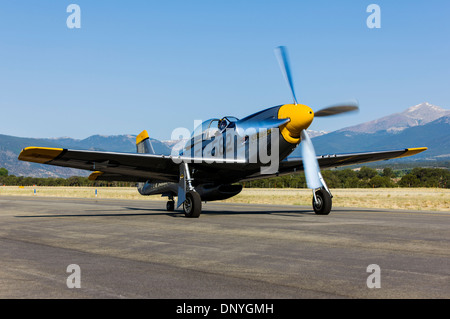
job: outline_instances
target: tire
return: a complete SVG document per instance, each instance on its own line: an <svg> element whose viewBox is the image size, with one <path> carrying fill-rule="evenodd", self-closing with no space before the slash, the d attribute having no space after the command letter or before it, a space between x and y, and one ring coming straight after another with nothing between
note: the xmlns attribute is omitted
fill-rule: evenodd
<svg viewBox="0 0 450 319"><path fill-rule="evenodd" d="M175 207L175 202L173 200L169 200L166 205L167 212L168 211L174 211Z"/></svg>
<svg viewBox="0 0 450 319"><path fill-rule="evenodd" d="M321 188L321 189L317 190L315 194L318 202L316 203L313 196L312 203L312 205L316 215L327 215L330 213L332 206L332 200L330 194L325 190Z"/></svg>
<svg viewBox="0 0 450 319"><path fill-rule="evenodd" d="M183 209L186 217L193 218L197 218L200 216L202 207L201 198L199 194L197 192L193 191L188 191L186 194L186 199L184 203L183 204Z"/></svg>

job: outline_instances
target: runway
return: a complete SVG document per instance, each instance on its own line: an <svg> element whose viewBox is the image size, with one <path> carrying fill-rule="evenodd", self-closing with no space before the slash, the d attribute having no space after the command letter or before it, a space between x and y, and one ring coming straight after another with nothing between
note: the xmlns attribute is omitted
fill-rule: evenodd
<svg viewBox="0 0 450 319"><path fill-rule="evenodd" d="M310 207L212 203L204 204L201 218L187 219L181 211L166 212L164 201L109 200L0 196L0 298L180 298L184 299L207 298L287 298L450 298L450 212L438 212L335 208L329 216L316 216ZM71 274L66 268L73 264L79 265L81 288L68 288L67 279ZM372 273L367 268L371 264L379 265L379 288L369 288L367 282Z"/></svg>

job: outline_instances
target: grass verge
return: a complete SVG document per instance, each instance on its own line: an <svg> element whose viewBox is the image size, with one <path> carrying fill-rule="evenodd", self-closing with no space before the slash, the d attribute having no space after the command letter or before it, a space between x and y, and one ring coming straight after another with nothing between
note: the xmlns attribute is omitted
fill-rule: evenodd
<svg viewBox="0 0 450 319"><path fill-rule="evenodd" d="M334 207L356 207L371 208L445 211L450 211L450 189L430 188L377 188L375 189L332 189ZM147 196L142 196L137 192L136 188L122 187L34 187L0 186L0 195L52 197L93 198L145 200L168 200L159 195ZM266 189L246 188L238 195L222 202L237 203L264 204L297 205L310 206L312 201L312 191L308 189ZM97 197L94 191L97 190Z"/></svg>

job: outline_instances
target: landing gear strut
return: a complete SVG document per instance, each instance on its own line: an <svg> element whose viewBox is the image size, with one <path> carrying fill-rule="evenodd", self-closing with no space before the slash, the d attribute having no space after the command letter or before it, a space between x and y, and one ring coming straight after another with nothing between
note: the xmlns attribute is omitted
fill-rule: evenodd
<svg viewBox="0 0 450 319"><path fill-rule="evenodd" d="M194 218L198 218L200 216L202 208L201 200L201 196L195 190L192 184L193 179L191 177L190 171L189 167L187 163L180 163L180 171L177 196L178 194L178 200L177 207L183 205L183 209L186 217Z"/></svg>
<svg viewBox="0 0 450 319"><path fill-rule="evenodd" d="M315 189L312 204L314 210L317 215L327 215L330 213L332 205L332 197L330 193L325 189L324 188L320 188L316 190Z"/></svg>

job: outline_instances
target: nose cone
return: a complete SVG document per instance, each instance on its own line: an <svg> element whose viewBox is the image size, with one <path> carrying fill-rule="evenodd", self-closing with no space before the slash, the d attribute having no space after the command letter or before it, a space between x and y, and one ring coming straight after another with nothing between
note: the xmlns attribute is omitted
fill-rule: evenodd
<svg viewBox="0 0 450 319"><path fill-rule="evenodd" d="M280 127L281 134L287 142L294 144L298 144L301 139L301 131L308 128L312 122L314 118L314 113L311 108L305 105L299 104L296 105L292 104L287 104L282 106L281 106L278 112L278 118L281 119L289 118L290 122Z"/></svg>

